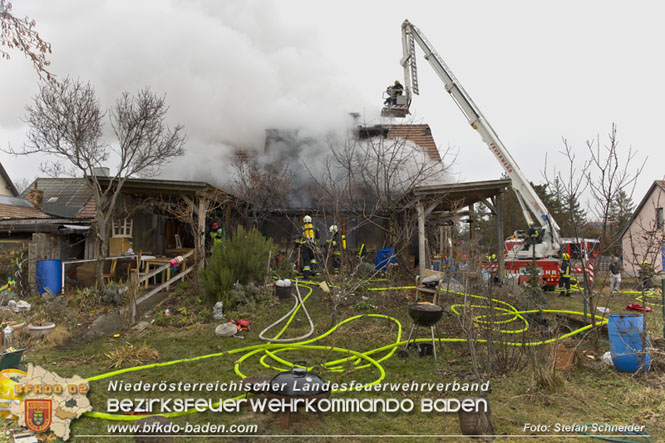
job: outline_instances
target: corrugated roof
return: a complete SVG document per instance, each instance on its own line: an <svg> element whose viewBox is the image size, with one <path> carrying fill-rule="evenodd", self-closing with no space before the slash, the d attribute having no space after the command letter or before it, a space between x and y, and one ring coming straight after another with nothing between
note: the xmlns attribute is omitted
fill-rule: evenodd
<svg viewBox="0 0 665 443"><path fill-rule="evenodd" d="M404 124L400 125L396 124L397 125L383 125L388 131L387 137L389 138L409 140L424 149L432 161L441 162L441 158L435 142L428 124L422 124L408 125Z"/></svg>
<svg viewBox="0 0 665 443"><path fill-rule="evenodd" d="M50 216L32 207L20 206L4 204L0 203L0 219L4 220L9 219L29 219L46 218L50 218Z"/></svg>
<svg viewBox="0 0 665 443"><path fill-rule="evenodd" d="M92 197L92 192L83 178L38 178L20 196L26 199L30 189L37 189L44 192L43 201L44 209L48 210L50 203L53 207L62 206L74 211L65 214L59 214L59 210L57 215L75 216Z"/></svg>

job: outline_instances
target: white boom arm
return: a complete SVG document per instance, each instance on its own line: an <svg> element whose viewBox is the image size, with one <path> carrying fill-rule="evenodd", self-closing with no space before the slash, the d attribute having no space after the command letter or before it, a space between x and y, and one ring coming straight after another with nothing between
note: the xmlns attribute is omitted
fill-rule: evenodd
<svg viewBox="0 0 665 443"><path fill-rule="evenodd" d="M527 222L531 227L537 227L531 215L535 215L541 226L541 237L535 247L536 257L544 257L556 255L559 251L559 227L495 132L467 93L421 31L407 20L402 23L402 37L403 57L400 63L404 69L406 93L410 100L411 94L419 94L415 56L414 39L424 51L424 55L444 84L447 91L465 115L471 126L479 132L483 140L489 147L512 181L512 185ZM530 258L534 252L522 249L513 253L521 258Z"/></svg>

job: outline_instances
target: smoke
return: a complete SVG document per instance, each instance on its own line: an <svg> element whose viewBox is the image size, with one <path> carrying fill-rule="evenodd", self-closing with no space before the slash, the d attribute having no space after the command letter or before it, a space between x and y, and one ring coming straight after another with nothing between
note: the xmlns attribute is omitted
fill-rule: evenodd
<svg viewBox="0 0 665 443"><path fill-rule="evenodd" d="M319 187L327 188L326 197L344 201L361 198L367 202L395 200L413 187L445 183L451 180L442 163L431 159L423 148L408 140L379 137L359 138L357 128L349 127L320 133L304 130L268 130L265 151L256 157L258 165L266 171L279 173L287 169L292 173L291 190L286 197L290 208L313 208L329 205L334 202L317 201L321 196ZM352 191L339 191L350 180L355 183Z"/></svg>
<svg viewBox="0 0 665 443"><path fill-rule="evenodd" d="M124 90L135 92L145 86L166 97L169 124L183 123L187 135L186 154L165 167L160 176L172 179L203 181L228 189L233 179L233 162L237 151L253 153L261 167L268 171L276 165L287 165L294 174L291 205L312 205L312 178L324 174L323 160L330 154L331 140L343 140L354 123L348 113L364 109L380 110L380 97L369 96L349 81L325 55L329 51L317 37L317 23L298 22L297 26L280 19L283 3L252 0L201 1L167 0L89 2L85 0L62 2L38 0L15 6L15 13L35 18L40 33L53 47L51 71L61 78L71 76L94 84L103 108L109 109ZM3 62L0 81L12 88L5 88L6 99L0 112L0 130L15 146L23 144L26 128L20 119L26 105L37 92L37 77L30 64L17 55L9 62ZM18 176L35 176L37 171L27 169L40 162L32 160L30 165L10 168ZM107 123L105 135L107 143L116 143ZM365 114L365 121L374 121L378 116ZM268 128L275 130L265 143Z"/></svg>
<svg viewBox="0 0 665 443"><path fill-rule="evenodd" d="M341 83L338 68L325 58L326 51L317 38L316 23L294 25L285 23L280 18L281 3L248 0L212 1L157 0L92 2L81 0L62 3L40 0L15 6L15 12L35 18L41 35L53 45L51 70L59 77L71 76L90 82L95 86L103 108L109 108L125 89L133 93L146 85L159 94L165 94L170 108L168 118L171 125L182 122L188 137L186 155L165 168L161 175L176 179L208 181L221 186L228 182L230 158L236 150L263 151L266 128L303 128L320 132L346 126L349 113L367 106L362 93L352 84ZM4 61L0 79L8 88L5 105L0 113L0 133L12 131L25 134L25 127L19 118L37 90L37 78L30 65L18 54L9 62ZM114 142L108 123L105 131L108 143ZM24 141L13 138L13 145L20 145Z"/></svg>

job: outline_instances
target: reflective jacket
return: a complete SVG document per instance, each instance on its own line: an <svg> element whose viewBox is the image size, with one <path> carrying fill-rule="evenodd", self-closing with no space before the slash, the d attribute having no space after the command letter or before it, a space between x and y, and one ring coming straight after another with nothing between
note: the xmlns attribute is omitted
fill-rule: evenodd
<svg viewBox="0 0 665 443"><path fill-rule="evenodd" d="M566 278L570 278L571 268L570 262L568 260L564 260L561 265L560 271L561 275L559 276Z"/></svg>

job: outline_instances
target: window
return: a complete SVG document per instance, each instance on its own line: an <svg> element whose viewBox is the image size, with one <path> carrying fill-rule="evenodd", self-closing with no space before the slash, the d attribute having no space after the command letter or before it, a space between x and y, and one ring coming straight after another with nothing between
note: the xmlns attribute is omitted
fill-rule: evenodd
<svg viewBox="0 0 665 443"><path fill-rule="evenodd" d="M131 238L132 236L133 224L133 220L128 217L121 219L113 221L113 230L112 237L121 238Z"/></svg>
<svg viewBox="0 0 665 443"><path fill-rule="evenodd" d="M656 223L657 229L663 229L665 220L664 217L663 209L662 207L656 209Z"/></svg>

